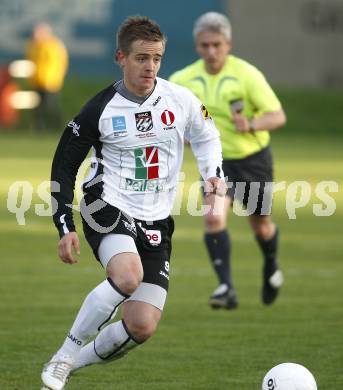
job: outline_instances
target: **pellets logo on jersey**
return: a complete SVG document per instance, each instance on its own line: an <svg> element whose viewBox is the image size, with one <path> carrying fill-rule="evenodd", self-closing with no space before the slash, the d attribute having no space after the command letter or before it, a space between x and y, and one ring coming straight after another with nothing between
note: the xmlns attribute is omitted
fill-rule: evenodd
<svg viewBox="0 0 343 390"><path fill-rule="evenodd" d="M159 178L159 162L158 149L155 145L155 147L149 147L136 149L134 150L135 162L135 179L154 179Z"/></svg>
<svg viewBox="0 0 343 390"><path fill-rule="evenodd" d="M208 111L204 105L201 105L201 111L203 116L205 120L210 119L211 119L211 117Z"/></svg>
<svg viewBox="0 0 343 390"><path fill-rule="evenodd" d="M153 126L151 111L147 111L147 112L136 113L135 115L136 123L136 127L138 131L143 132L147 132L151 130L152 130Z"/></svg>
<svg viewBox="0 0 343 390"><path fill-rule="evenodd" d="M165 111L161 114L161 119L164 124L168 126L172 125L173 124L175 119L175 115L171 111L167 110L163 110Z"/></svg>

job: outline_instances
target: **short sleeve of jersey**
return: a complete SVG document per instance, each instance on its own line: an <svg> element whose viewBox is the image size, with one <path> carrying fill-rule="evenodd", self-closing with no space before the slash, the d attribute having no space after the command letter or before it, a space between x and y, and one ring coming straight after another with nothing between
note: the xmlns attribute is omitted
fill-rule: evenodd
<svg viewBox="0 0 343 390"><path fill-rule="evenodd" d="M246 72L246 77L245 81L246 85L247 96L253 106L261 113L266 112L270 112L277 111L281 109L281 104L279 100L267 81L263 74L256 68L250 65Z"/></svg>

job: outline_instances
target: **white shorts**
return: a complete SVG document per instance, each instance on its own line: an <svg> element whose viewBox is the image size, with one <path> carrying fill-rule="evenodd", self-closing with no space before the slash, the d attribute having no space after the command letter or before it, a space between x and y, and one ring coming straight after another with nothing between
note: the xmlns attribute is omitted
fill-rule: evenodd
<svg viewBox="0 0 343 390"><path fill-rule="evenodd" d="M137 289L134 292L126 301L139 301L147 303L152 305L163 311L163 310L167 295L167 291L163 288L157 285L149 283L141 282Z"/></svg>
<svg viewBox="0 0 343 390"><path fill-rule="evenodd" d="M108 234L101 241L98 251L98 255L101 263L105 270L112 257L120 253L129 252L138 254L138 252L133 238L129 236L121 234ZM166 300L167 290L156 284L148 283L143 281L134 292L126 301L141 301L153 305L162 311Z"/></svg>
<svg viewBox="0 0 343 390"><path fill-rule="evenodd" d="M107 234L102 240L99 246L98 253L99 258L102 265L105 270L112 257L120 253L129 252L138 254L134 239L130 236L122 234Z"/></svg>

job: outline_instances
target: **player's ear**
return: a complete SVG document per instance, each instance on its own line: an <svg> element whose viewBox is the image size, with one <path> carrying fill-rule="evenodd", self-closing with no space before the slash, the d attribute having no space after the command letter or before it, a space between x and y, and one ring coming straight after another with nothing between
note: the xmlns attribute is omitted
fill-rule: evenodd
<svg viewBox="0 0 343 390"><path fill-rule="evenodd" d="M123 66L125 61L125 57L124 53L120 50L117 50L115 54L115 59L117 63L121 66Z"/></svg>

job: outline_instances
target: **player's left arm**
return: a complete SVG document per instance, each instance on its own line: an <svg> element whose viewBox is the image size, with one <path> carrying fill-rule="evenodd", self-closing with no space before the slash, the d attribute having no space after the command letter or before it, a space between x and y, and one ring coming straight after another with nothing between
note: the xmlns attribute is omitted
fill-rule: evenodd
<svg viewBox="0 0 343 390"><path fill-rule="evenodd" d="M220 196L225 196L225 186L224 175L222 169L222 150L219 133L209 113L204 105L200 101L200 100L190 93L190 102L191 106L189 111L188 125L186 130L185 137L189 142L197 162L200 173L205 182L205 192L210 193L215 193Z"/></svg>

